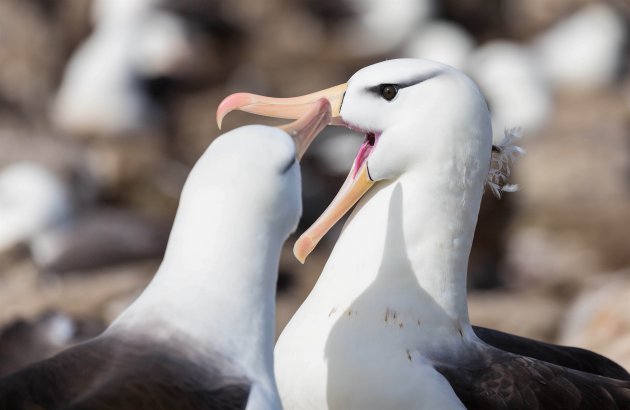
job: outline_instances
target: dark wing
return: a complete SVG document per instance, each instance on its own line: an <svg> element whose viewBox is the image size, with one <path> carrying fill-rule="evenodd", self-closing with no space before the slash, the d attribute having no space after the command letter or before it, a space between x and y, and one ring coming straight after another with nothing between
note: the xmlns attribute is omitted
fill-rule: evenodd
<svg viewBox="0 0 630 410"><path fill-rule="evenodd" d="M23 410L29 409L66 410L134 409L138 410L183 409L223 409L227 410L246 409L251 384L243 377L226 374L220 370L220 366L208 366L208 361L196 360L177 353L171 348L156 348L149 344L133 343L110 337L101 337L69 349L49 359L32 365L0 380L0 409Z"/></svg>
<svg viewBox="0 0 630 410"><path fill-rule="evenodd" d="M463 363L453 364L436 364L435 368L448 380L458 397L469 410L511 409L516 410L560 409L565 410L609 409L630 410L630 382L607 378L562 367L535 359L504 352L491 346L482 346Z"/></svg>
<svg viewBox="0 0 630 410"><path fill-rule="evenodd" d="M621 380L630 380L630 374L622 367L613 361L603 356L585 349L555 345L502 332L477 326L473 326L474 331L479 338L488 344L501 350L545 361L560 366Z"/></svg>

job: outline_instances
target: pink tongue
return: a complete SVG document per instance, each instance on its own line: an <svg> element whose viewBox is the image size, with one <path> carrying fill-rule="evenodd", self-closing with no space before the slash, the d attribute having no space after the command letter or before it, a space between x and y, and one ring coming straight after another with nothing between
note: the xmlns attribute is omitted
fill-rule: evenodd
<svg viewBox="0 0 630 410"><path fill-rule="evenodd" d="M358 172L363 164L364 163L374 147L374 145L370 145L368 140L366 139L360 148L360 149L355 160L353 174L353 178L355 178Z"/></svg>

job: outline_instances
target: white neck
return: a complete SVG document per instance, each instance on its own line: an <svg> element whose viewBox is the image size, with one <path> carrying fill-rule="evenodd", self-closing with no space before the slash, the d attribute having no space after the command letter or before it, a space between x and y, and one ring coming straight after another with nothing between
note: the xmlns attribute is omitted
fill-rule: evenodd
<svg viewBox="0 0 630 410"><path fill-rule="evenodd" d="M332 304L348 303L361 311L359 317L368 312L381 316L386 309L407 313L422 324L422 328L438 328L450 333L465 331L470 327L466 301L466 279L467 265L483 190L483 178L487 169L458 160L456 155L448 162L427 164L423 167L408 171L392 182L379 182L359 204L348 221L316 287L327 289L320 294L330 294Z"/></svg>
<svg viewBox="0 0 630 410"><path fill-rule="evenodd" d="M119 327L145 329L152 338L161 337L168 340L171 335L186 335L194 340L196 346L206 346L224 353L252 377L267 380L273 387L273 345L275 334L275 298L279 255L284 238L279 237L280 233L271 231L258 217L250 212L239 212L245 205L237 198L230 198L218 192L209 192L206 198L185 201L184 195L172 230L164 260L152 282L134 304L122 314L110 329Z"/></svg>

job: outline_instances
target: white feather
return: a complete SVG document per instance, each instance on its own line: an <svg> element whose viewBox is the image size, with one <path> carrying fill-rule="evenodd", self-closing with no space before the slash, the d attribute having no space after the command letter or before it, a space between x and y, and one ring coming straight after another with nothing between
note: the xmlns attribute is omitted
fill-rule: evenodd
<svg viewBox="0 0 630 410"><path fill-rule="evenodd" d="M490 168L487 179L487 184L497 198L501 197L502 192L514 192L518 190L518 185L510 183L509 179L511 172L510 166L517 158L526 152L514 143L523 135L519 128L510 128L505 130L503 141L495 146L499 152L493 151L491 158Z"/></svg>

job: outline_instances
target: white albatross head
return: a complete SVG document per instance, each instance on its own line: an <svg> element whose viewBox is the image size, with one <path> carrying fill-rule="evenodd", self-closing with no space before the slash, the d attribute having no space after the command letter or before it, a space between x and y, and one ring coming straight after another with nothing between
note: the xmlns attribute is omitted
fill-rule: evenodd
<svg viewBox="0 0 630 410"><path fill-rule="evenodd" d="M245 241L258 243L256 252L269 246L281 244L296 228L301 214L301 187L299 161L314 138L330 121L331 112L329 101L322 99L311 106L309 111L292 123L281 127L254 125L243 126L222 135L211 144L192 169L183 188L179 207L164 260L169 263L178 260L195 261L195 267L208 264L208 257L223 264L243 256ZM227 254L216 255L209 253L208 230L213 230L213 240L218 239L219 243L211 245L216 249L227 246Z"/></svg>
<svg viewBox="0 0 630 410"><path fill-rule="evenodd" d="M187 182L193 189L185 189L184 194L188 201L200 199L207 194L202 187L213 183L215 188L226 193L235 193L236 200L249 208L253 208L260 217L267 219L284 234L284 239L296 228L301 212L301 188L299 162L309 145L330 120L330 106L327 100L321 99L304 116L289 124L279 127L274 127L259 125L247 125L231 131L217 138L195 166Z"/></svg>
<svg viewBox="0 0 630 410"><path fill-rule="evenodd" d="M346 181L335 199L319 219L296 243L294 250L297 258L303 262L326 232L365 194L376 181L398 179L405 173L418 171L444 180L451 184L462 183L481 194L489 169L492 149L491 119L485 99L473 81L461 72L447 65L420 59L400 59L387 61L366 67L354 74L347 83L302 97L277 99L241 93L227 97L220 105L216 115L219 123L227 113L236 109L258 114L286 118L292 118L301 114L319 98L328 98L333 108L331 124L342 125L367 134Z"/></svg>

